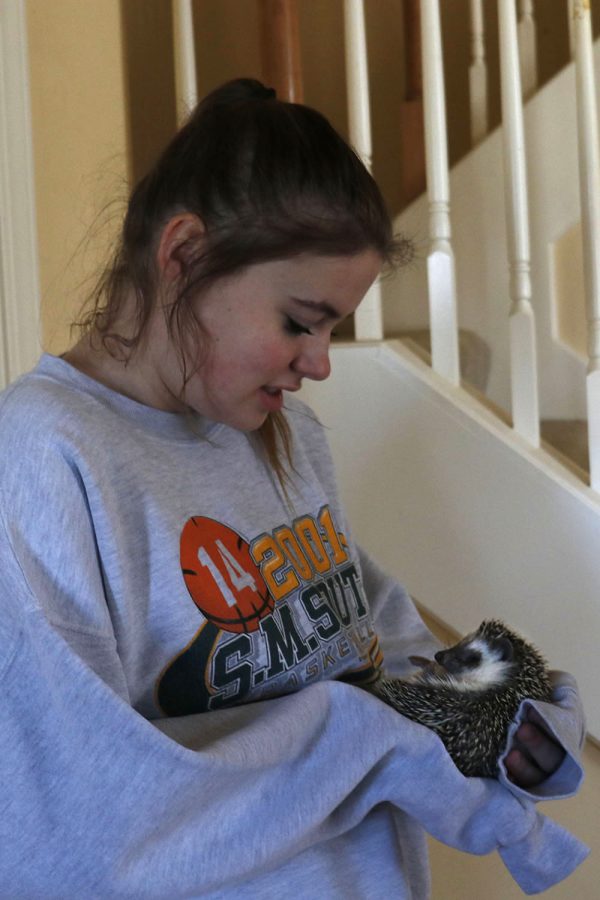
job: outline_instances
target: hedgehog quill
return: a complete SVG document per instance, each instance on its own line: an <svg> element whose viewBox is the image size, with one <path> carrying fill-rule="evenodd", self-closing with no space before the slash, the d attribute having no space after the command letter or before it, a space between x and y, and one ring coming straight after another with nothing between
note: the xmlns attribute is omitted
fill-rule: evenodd
<svg viewBox="0 0 600 900"><path fill-rule="evenodd" d="M538 650L499 620L488 620L454 646L436 653L433 661L415 657L410 660L421 665L420 671L403 679L382 677L369 688L375 695L407 717L432 729L441 738L458 769L467 776L494 777L498 774L497 760L505 748L508 730L523 698L550 701L552 690L546 661Z"/></svg>

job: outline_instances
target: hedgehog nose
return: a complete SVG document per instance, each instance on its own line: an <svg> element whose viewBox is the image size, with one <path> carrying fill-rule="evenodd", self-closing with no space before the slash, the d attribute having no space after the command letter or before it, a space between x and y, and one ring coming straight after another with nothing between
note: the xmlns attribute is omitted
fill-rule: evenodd
<svg viewBox="0 0 600 900"><path fill-rule="evenodd" d="M445 656L445 651L441 650L441 651L436 652L434 656L435 661L441 664L443 664Z"/></svg>

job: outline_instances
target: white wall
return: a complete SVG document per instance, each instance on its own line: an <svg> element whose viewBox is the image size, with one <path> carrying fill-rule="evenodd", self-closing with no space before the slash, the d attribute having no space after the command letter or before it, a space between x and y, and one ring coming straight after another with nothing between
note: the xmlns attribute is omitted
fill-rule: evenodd
<svg viewBox="0 0 600 900"><path fill-rule="evenodd" d="M304 396L328 428L344 500L355 535L432 612L460 633L473 629L485 617L500 616L530 637L542 648L554 668L570 670L578 679L587 709L590 732L600 739L600 706L596 692L600 679L600 656L597 650L600 627L600 499L548 455L520 443L510 429L461 390L450 387L402 345L394 342L377 346L341 345L332 350L333 375L326 383L304 388Z"/></svg>

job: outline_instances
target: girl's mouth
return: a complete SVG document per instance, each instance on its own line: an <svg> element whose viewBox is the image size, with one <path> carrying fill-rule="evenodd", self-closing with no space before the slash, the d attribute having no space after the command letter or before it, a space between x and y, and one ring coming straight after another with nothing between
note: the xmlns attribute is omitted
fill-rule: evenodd
<svg viewBox="0 0 600 900"><path fill-rule="evenodd" d="M265 387L260 388L261 399L263 404L268 411L273 412L281 410L283 403L283 393L281 389L277 388Z"/></svg>

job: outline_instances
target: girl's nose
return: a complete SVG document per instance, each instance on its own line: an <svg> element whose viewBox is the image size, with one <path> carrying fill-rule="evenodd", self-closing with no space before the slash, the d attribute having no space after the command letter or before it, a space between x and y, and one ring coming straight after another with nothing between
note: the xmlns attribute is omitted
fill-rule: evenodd
<svg viewBox="0 0 600 900"><path fill-rule="evenodd" d="M329 354L329 337L324 337L319 340L313 335L307 341L301 352L293 362L292 367L296 373L304 377L314 380L324 380L330 375L331 369Z"/></svg>

